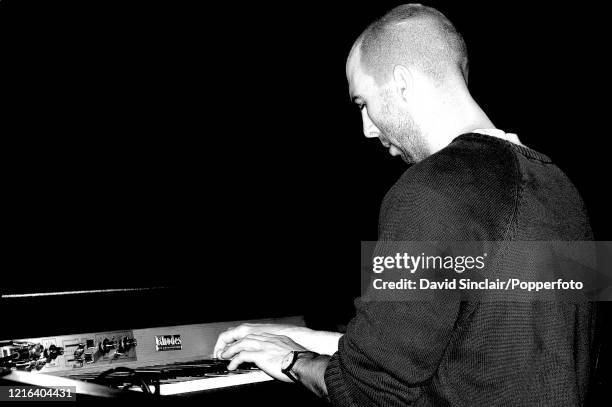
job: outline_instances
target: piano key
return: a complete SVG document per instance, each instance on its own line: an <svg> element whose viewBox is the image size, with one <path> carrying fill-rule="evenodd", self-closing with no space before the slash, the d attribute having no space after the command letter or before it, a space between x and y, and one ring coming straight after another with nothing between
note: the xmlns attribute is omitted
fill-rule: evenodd
<svg viewBox="0 0 612 407"><path fill-rule="evenodd" d="M160 383L160 395L172 395L189 393L216 389L234 386L271 381L274 379L262 371L251 371L246 373L225 375L226 376L199 378L182 378L172 379L166 383L166 380ZM134 386L131 390L138 391L142 390Z"/></svg>

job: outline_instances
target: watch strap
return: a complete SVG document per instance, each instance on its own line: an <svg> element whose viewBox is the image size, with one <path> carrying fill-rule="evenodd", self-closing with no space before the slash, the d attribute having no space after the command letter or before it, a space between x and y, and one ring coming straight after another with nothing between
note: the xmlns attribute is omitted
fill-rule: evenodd
<svg viewBox="0 0 612 407"><path fill-rule="evenodd" d="M291 371L291 370L297 361L299 357L300 354L309 353L315 354L316 356L316 353L311 351L292 351L292 359L288 366L285 368L281 369L281 372L285 374L287 376L293 381L297 383L299 383L299 381L294 375Z"/></svg>

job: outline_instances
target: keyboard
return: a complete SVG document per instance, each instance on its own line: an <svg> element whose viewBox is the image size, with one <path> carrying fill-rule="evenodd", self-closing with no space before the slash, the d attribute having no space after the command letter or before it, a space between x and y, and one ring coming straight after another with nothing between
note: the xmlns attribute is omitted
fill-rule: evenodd
<svg viewBox="0 0 612 407"><path fill-rule="evenodd" d="M229 361L216 359L204 359L191 361L184 363L176 363L148 366L134 369L120 368L101 377L101 373L93 373L73 374L66 377L71 379L108 385L114 388L138 391L143 391L141 380L148 387L151 393L162 395L172 395L189 393L262 382L273 380L272 378L252 364L243 364L233 371L227 371Z"/></svg>
<svg viewBox="0 0 612 407"><path fill-rule="evenodd" d="M31 384L46 383L55 383L64 379L86 392L98 385L121 391L126 390L156 394L161 396L185 394L272 381L272 378L252 364L244 363L236 370L229 372L227 368L229 361L211 358L218 335L228 328L247 322L285 324L304 326L303 316L254 320L221 322L65 335L0 341L0 358L7 360L16 359L12 362L13 380L28 380Z"/></svg>

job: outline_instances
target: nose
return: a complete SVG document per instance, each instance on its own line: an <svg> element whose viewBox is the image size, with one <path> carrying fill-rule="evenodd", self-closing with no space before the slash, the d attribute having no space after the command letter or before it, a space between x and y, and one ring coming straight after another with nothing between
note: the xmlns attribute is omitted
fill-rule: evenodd
<svg viewBox="0 0 612 407"><path fill-rule="evenodd" d="M362 113L363 131L365 138L375 138L379 137L380 133L377 127L373 123L369 117L366 106L364 107L361 112Z"/></svg>

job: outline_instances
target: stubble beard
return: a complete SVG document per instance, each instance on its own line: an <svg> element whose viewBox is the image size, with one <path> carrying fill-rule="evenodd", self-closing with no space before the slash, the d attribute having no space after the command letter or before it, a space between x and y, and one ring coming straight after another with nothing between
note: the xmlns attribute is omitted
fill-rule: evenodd
<svg viewBox="0 0 612 407"><path fill-rule="evenodd" d="M389 90L384 90L381 95L383 102L383 106L382 113L383 117L381 129L388 141L393 140L395 145L400 149L402 159L408 164L414 164L424 159L429 155L425 142L426 136L418 125L413 120L409 112L399 109L397 104L394 103L393 96Z"/></svg>
<svg viewBox="0 0 612 407"><path fill-rule="evenodd" d="M389 116L385 118L385 123L383 131L387 139L391 140L400 145L396 145L400 150L402 159L408 164L414 164L426 157L424 150L419 141L422 140L422 135L420 130L411 118L406 114L393 114L389 111Z"/></svg>

